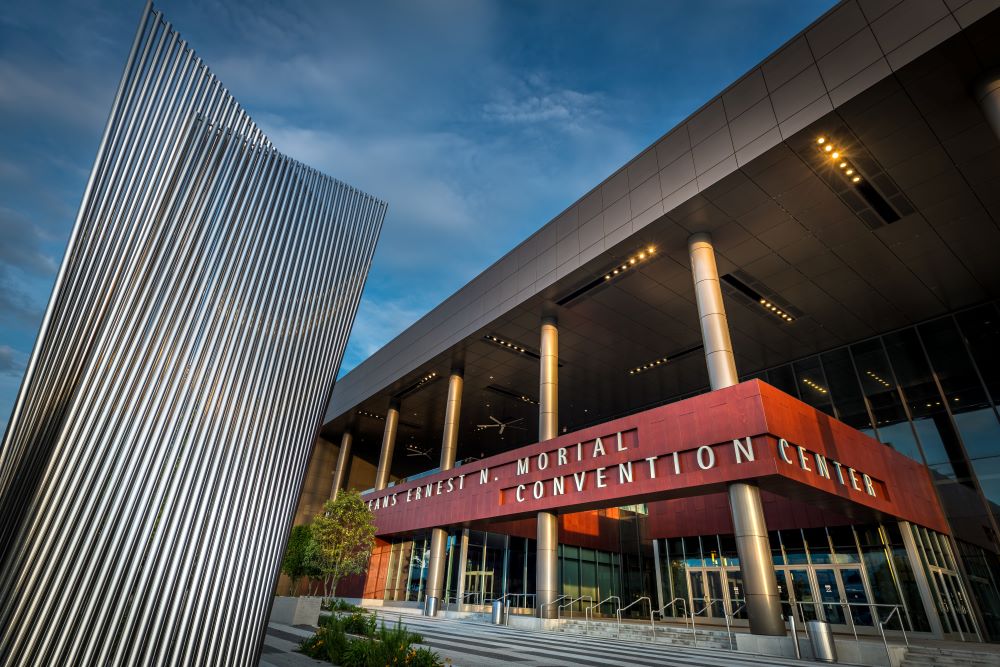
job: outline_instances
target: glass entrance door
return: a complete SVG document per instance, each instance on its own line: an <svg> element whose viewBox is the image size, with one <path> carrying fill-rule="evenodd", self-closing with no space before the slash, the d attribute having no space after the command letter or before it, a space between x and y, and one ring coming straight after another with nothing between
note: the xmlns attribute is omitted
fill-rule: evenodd
<svg viewBox="0 0 1000 667"><path fill-rule="evenodd" d="M824 620L834 626L842 626L836 629L845 631L864 626L873 627L874 623L870 594L861 568L853 566L814 566L803 568L776 568L779 584L783 588L787 582L791 600L800 604L794 604L796 617L799 622L811 620Z"/></svg>
<svg viewBox="0 0 1000 667"><path fill-rule="evenodd" d="M936 589L939 604L940 616L945 634L961 640L973 639L977 636L976 629L963 593L964 590L957 576L949 572L936 568L931 568L932 582Z"/></svg>
<svg viewBox="0 0 1000 667"><path fill-rule="evenodd" d="M698 618L712 619L725 622L726 614L731 614L731 620L747 619L745 604L742 576L738 568L730 567L719 567L715 568L688 568L687 573L688 578L689 606L691 613L698 613Z"/></svg>
<svg viewBox="0 0 1000 667"><path fill-rule="evenodd" d="M823 603L821 607L823 619L834 625L842 625L846 624L843 607L839 604L844 598L842 589L835 570L827 568L818 568L814 570L819 598Z"/></svg>

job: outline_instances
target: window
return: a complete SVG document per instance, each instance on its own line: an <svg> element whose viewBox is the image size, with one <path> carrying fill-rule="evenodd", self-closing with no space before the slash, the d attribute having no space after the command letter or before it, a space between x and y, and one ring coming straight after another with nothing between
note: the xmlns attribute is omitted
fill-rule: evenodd
<svg viewBox="0 0 1000 667"><path fill-rule="evenodd" d="M836 409L838 418L845 423L875 438L871 421L859 383L849 353L845 348L821 355L822 363L829 386L829 391Z"/></svg>
<svg viewBox="0 0 1000 667"><path fill-rule="evenodd" d="M876 427L879 439L899 452L923 463L923 458L900 399L893 374L890 368L880 341L876 339L851 346L851 350L863 391L869 402L876 421Z"/></svg>

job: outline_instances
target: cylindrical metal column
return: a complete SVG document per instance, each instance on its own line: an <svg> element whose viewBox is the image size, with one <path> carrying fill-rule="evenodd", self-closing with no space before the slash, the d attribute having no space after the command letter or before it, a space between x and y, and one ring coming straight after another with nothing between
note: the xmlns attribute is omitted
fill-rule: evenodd
<svg viewBox="0 0 1000 667"><path fill-rule="evenodd" d="M784 636L786 632L781 612L781 605L759 490L756 485L744 483L731 483L728 488L730 506L745 592L747 612L751 633L761 635L775 635Z"/></svg>
<svg viewBox="0 0 1000 667"><path fill-rule="evenodd" d="M453 468L456 456L463 385L463 376L461 370L453 370L449 377L448 392L442 440L442 447L440 459L440 469L444 471Z"/></svg>
<svg viewBox="0 0 1000 667"><path fill-rule="evenodd" d="M785 635L785 628L781 616L781 605L759 490L755 484L740 482L729 485L728 494L746 596L747 613L752 634ZM707 233L695 233L689 239L689 252L697 305L710 386L713 391L738 384L738 377L711 236Z"/></svg>
<svg viewBox="0 0 1000 667"><path fill-rule="evenodd" d="M558 432L558 333L555 318L543 318L541 330L539 395L539 442L557 437Z"/></svg>
<svg viewBox="0 0 1000 667"><path fill-rule="evenodd" d="M448 393L443 431L440 464L440 470L449 470L453 468L456 456L463 386L462 370L453 370L449 378ZM425 588L424 615L433 616L437 613L443 593L445 576L447 532L441 528L434 528L431 532L431 541L427 579Z"/></svg>
<svg viewBox="0 0 1000 667"><path fill-rule="evenodd" d="M385 417L385 429L375 481L375 491L382 490L388 485L399 418L399 401L394 399L390 404Z"/></svg>
<svg viewBox="0 0 1000 667"><path fill-rule="evenodd" d="M733 352L711 237L708 233L695 233L689 239L688 246L699 318L711 389L715 390L737 384L738 379Z"/></svg>
<svg viewBox="0 0 1000 667"><path fill-rule="evenodd" d="M1000 139L1000 70L994 70L982 78L975 87L975 97L995 134Z"/></svg>
<svg viewBox="0 0 1000 667"><path fill-rule="evenodd" d="M330 497L334 500L336 499L340 489L343 487L346 480L346 472L349 464L352 441L352 433L346 429L342 436L335 469Z"/></svg>
<svg viewBox="0 0 1000 667"><path fill-rule="evenodd" d="M555 318L543 318L541 330L539 395L539 442L554 438L558 435L558 333ZM556 514L549 512L539 512L537 516L536 569L536 607L541 618L556 617L555 607L550 603L558 597L558 520Z"/></svg>
<svg viewBox="0 0 1000 667"><path fill-rule="evenodd" d="M536 602L539 618L556 618L556 613L555 605L551 603L558 597L558 521L556 513L546 512L539 512L537 516L536 551Z"/></svg>

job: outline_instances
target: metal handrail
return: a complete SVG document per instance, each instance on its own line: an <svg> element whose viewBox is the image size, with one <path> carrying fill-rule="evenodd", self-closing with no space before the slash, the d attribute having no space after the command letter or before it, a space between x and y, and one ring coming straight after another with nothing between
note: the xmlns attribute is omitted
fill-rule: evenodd
<svg viewBox="0 0 1000 667"><path fill-rule="evenodd" d="M643 596L638 598L628 605L624 607L619 607L617 614L617 632L619 639L620 637L622 612L644 600L649 604L650 612L650 622L652 634L652 637L655 641L655 627L653 619L653 610L651 600L648 596Z"/></svg>
<svg viewBox="0 0 1000 667"><path fill-rule="evenodd" d="M527 600L529 596L534 600L536 594L528 593L506 593L499 599L504 605L505 610L504 612L505 626L509 626L510 609L511 605L504 601L509 597L513 597L516 599L524 598L525 602L524 607L527 608Z"/></svg>
<svg viewBox="0 0 1000 667"><path fill-rule="evenodd" d="M907 648L909 644L903 620L904 607L900 604L876 603L853 603L842 600L835 602L821 601L792 601L801 608L805 605L838 606L847 607L845 615L850 621L856 642L860 645L860 639L857 633L857 628L849 607L867 607L872 614L875 625L881 636L888 657L889 649L883 626L895 615L898 615L902 635ZM880 616L879 607L886 607L892 610L883 622ZM809 639L808 624L803 613L802 615L806 638ZM889 659L891 664L891 655Z"/></svg>
<svg viewBox="0 0 1000 667"><path fill-rule="evenodd" d="M735 614L741 610L746 608L746 602L744 599L744 603L730 612L725 612L725 617L727 629L727 635L729 636L730 650L734 650L734 637L731 628L730 618L731 619L735 620ZM729 600L731 605L733 600Z"/></svg>
<svg viewBox="0 0 1000 667"><path fill-rule="evenodd" d="M460 611L462 605L467 604L466 600L471 596L482 596L479 603L481 607L484 605L485 593L481 591L465 591L461 597L455 596L445 596L444 604L450 611L452 603L458 605Z"/></svg>
<svg viewBox="0 0 1000 667"><path fill-rule="evenodd" d="M661 616L661 621L665 621L664 611L669 608L680 602L682 606L682 617L684 620L685 628L687 628L689 619L686 599L678 597L675 598L655 612Z"/></svg>
<svg viewBox="0 0 1000 667"><path fill-rule="evenodd" d="M588 595L582 595L568 601L561 605L557 606L557 620L561 620L560 617L561 608L570 607L570 618L572 621L573 615L573 610L572 605L579 601L588 600L592 604L594 599ZM590 626L590 621L587 608L584 608L585 618L585 634L589 634Z"/></svg>
<svg viewBox="0 0 1000 667"><path fill-rule="evenodd" d="M591 606L589 610L591 614L591 618L593 618L593 608L600 608L603 604L612 600L618 600L618 608L621 608L621 600L619 596L612 595L605 599Z"/></svg>
<svg viewBox="0 0 1000 667"><path fill-rule="evenodd" d="M899 609L899 619L901 631L905 636L905 624L903 620L903 616L905 612L905 607L901 604L879 603L868 603L848 602L843 599L837 602L820 600L806 601L793 600L789 602L800 607L804 607L810 605L814 607L821 606L860 607L864 607L868 608L873 612L877 612L877 608ZM845 613L845 617L850 619L853 625L853 615ZM877 613L872 613L873 619L879 618ZM891 613L886 619L886 623L894 615ZM806 618L803 614L803 622Z"/></svg>
<svg viewBox="0 0 1000 667"><path fill-rule="evenodd" d="M711 598L706 598L705 606L700 610L694 611L692 606L691 620L693 644L696 649L697 645L697 638L695 622L695 617L705 612L707 617L707 612L710 608L713 602Z"/></svg>
<svg viewBox="0 0 1000 667"><path fill-rule="evenodd" d="M875 614L877 626L881 635L889 664L892 664L892 661L883 627L883 622L880 617L878 611L876 610ZM909 645L902 619L902 614L900 610L901 605L897 605L889 614L884 621L887 622L891 619L893 615L899 614L900 625L905 643L908 649Z"/></svg>
<svg viewBox="0 0 1000 667"><path fill-rule="evenodd" d="M539 616L544 619L543 609L548 606L555 604L561 600L568 598L566 595L562 595L549 602L542 604L539 608Z"/></svg>

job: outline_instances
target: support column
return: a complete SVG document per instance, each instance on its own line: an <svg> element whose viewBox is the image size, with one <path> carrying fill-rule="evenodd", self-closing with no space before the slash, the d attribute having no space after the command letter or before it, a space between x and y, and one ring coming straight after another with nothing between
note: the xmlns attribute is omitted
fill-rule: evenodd
<svg viewBox="0 0 1000 667"><path fill-rule="evenodd" d="M924 610L930 626L931 633L935 638L942 639L944 635L943 628L929 583L924 562L917 547L909 522L899 520L898 525L903 541L906 552Z"/></svg>
<svg viewBox="0 0 1000 667"><path fill-rule="evenodd" d="M696 233L689 238L689 253L692 270L699 320L711 389L714 390L734 385L739 382L735 361L711 237L708 233Z"/></svg>
<svg viewBox="0 0 1000 667"><path fill-rule="evenodd" d="M652 541L654 564L654 570L656 581L656 585L657 603L658 609L662 610L666 603L663 590L661 564L659 545L659 539L653 539Z"/></svg>
<svg viewBox="0 0 1000 667"><path fill-rule="evenodd" d="M729 485L728 494L741 570L746 594L746 602L751 634L785 636L786 633L759 489L754 483L737 482ZM711 390L717 390L739 383L711 236L707 233L695 233L689 239L688 245L700 325Z"/></svg>
<svg viewBox="0 0 1000 667"><path fill-rule="evenodd" d="M975 87L975 97L986 117L995 135L1000 139L1000 70L995 70L982 77Z"/></svg>
<svg viewBox="0 0 1000 667"><path fill-rule="evenodd" d="M336 500L339 492L343 487L346 480L347 469L349 465L352 442L352 434L350 430L345 430L342 436L335 469L330 496L332 500Z"/></svg>
<svg viewBox="0 0 1000 667"><path fill-rule="evenodd" d="M558 597L558 516L551 512L539 512L537 516L536 569L536 608L540 618L552 618L557 614L554 605L549 604ZM555 318L543 318L541 329L539 395L539 442L557 437L558 432L558 332Z"/></svg>
<svg viewBox="0 0 1000 667"><path fill-rule="evenodd" d="M376 491L384 490L388 484L399 418L399 403L398 399L392 399L386 414L384 435L376 474L374 487Z"/></svg>
<svg viewBox="0 0 1000 667"><path fill-rule="evenodd" d="M453 370L449 378L448 391L441 449L440 470L449 470L454 467L456 456L463 385L463 375L461 370ZM431 532L431 541L423 613L427 616L436 616L444 588L446 557L447 531L442 528L434 528Z"/></svg>

